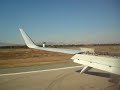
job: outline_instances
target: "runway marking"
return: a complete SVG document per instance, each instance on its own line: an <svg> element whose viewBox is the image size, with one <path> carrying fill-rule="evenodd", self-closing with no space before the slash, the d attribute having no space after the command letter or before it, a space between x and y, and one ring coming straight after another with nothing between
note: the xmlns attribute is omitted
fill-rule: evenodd
<svg viewBox="0 0 120 90"><path fill-rule="evenodd" d="M4 74L0 74L0 76L4 76L13 75L25 74L34 73L42 72L53 71L59 70L68 69L75 68L82 67L84 66L76 66L72 67L67 67L61 68L51 69L41 70L33 71L25 72L13 73Z"/></svg>

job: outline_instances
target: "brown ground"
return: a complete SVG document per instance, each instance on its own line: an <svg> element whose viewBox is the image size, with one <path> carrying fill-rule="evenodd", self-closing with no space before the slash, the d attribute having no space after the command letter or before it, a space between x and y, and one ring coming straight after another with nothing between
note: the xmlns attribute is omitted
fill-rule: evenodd
<svg viewBox="0 0 120 90"><path fill-rule="evenodd" d="M69 59L73 56L71 55L59 53L50 52L38 50L30 49L0 49L0 67L9 67L24 66L37 65L55 63L60 63L73 62Z"/></svg>
<svg viewBox="0 0 120 90"><path fill-rule="evenodd" d="M81 47L90 48L94 48L95 52L96 53L102 55L116 56L118 56L119 58L120 54L120 45L111 45L107 46L109 45L102 46L96 45L98 46L87 45L85 46L81 46ZM79 49L80 47L71 47L74 49Z"/></svg>
<svg viewBox="0 0 120 90"><path fill-rule="evenodd" d="M28 49L22 49L18 48L20 49L0 49L0 67L10 67L23 66L38 65L56 63L66 63L71 62L73 61L69 59L74 55L63 54L61 53L50 52L38 50ZM120 56L120 45L113 45L111 46L87 46L85 47L90 47L95 48L95 52L99 54L109 55L116 56ZM79 47L72 47L72 49L79 49Z"/></svg>

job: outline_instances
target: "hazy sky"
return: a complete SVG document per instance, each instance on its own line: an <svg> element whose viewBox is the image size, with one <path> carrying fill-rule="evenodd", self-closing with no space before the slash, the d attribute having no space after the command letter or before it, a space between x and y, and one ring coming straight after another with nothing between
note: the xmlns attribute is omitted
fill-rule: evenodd
<svg viewBox="0 0 120 90"><path fill-rule="evenodd" d="M23 43L20 33L18 29L23 28L36 43L43 41L60 42L71 42L92 43L120 43L120 1L118 0L0 0L0 42L15 43L19 43L19 44Z"/></svg>

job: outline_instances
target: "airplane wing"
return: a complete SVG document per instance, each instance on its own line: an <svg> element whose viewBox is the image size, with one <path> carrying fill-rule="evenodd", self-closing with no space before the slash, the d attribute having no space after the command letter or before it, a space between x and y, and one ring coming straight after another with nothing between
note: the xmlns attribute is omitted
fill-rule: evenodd
<svg viewBox="0 0 120 90"><path fill-rule="evenodd" d="M35 44L32 40L23 29L19 29L26 44L29 48L37 49L42 50L48 51L57 52L69 54L74 54L81 53L81 51L79 50L66 49L56 48L52 48L40 47L36 45Z"/></svg>
<svg viewBox="0 0 120 90"><path fill-rule="evenodd" d="M50 51L54 52L58 52L70 54L76 54L70 59L73 59L73 62L80 64L86 65L85 66L81 71L81 73L83 73L90 69L91 69L91 67L106 71L114 74L120 75L120 58L111 57L101 56L90 55L83 53L85 54L79 54L81 53L90 51L91 52L94 54L94 51L91 49L87 50L87 48L85 48L82 50L83 49L79 50L65 49L56 48L52 48L40 47L34 44L34 43L27 34L27 33L24 32L23 29L19 29L26 44L29 48L37 49L42 50Z"/></svg>

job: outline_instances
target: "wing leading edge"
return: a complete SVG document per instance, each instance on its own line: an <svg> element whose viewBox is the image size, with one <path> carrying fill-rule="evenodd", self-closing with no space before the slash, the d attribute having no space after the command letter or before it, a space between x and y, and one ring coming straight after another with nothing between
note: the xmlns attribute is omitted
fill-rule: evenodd
<svg viewBox="0 0 120 90"><path fill-rule="evenodd" d="M36 45L35 44L32 40L23 29L19 29L24 40L27 46L30 48L41 50L49 51L56 52L64 53L69 54L74 54L81 53L80 50L64 49L58 48L48 48L40 47Z"/></svg>

